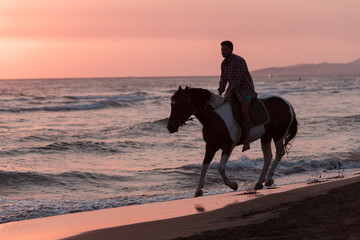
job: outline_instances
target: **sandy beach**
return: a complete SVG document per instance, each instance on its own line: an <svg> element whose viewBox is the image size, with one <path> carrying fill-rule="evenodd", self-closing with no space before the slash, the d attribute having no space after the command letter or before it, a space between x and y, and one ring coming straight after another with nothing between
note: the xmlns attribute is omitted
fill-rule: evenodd
<svg viewBox="0 0 360 240"><path fill-rule="evenodd" d="M68 238L66 240L117 239L236 239L358 239L360 226L360 211L359 207L360 187L360 175L351 178L318 184L314 184L297 189L256 198L245 202L232 204L220 209L204 213L181 217L98 230L88 232Z"/></svg>
<svg viewBox="0 0 360 240"><path fill-rule="evenodd" d="M360 239L360 212L359 208L360 186L360 182L356 182L342 187L331 189L328 193L311 197L298 201L279 204L268 208L263 208L252 210L237 217L236 220L240 223L238 227L233 227L212 231L208 231L188 237L175 238L178 240L223 239L322 239ZM250 223L246 225L241 224L241 222L246 222L250 219ZM253 224L251 219L258 219Z"/></svg>

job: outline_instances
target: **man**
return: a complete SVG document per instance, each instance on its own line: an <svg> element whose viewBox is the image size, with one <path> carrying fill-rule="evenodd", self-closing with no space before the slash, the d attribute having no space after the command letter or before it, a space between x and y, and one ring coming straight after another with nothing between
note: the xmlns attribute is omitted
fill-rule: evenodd
<svg viewBox="0 0 360 240"><path fill-rule="evenodd" d="M241 107L241 114L243 131L245 140L242 151L250 150L250 119L248 111L251 102L252 96L255 92L253 81L251 76L248 70L245 60L241 57L232 53L233 49L233 45L231 41L223 41L221 44L221 49L222 55L225 59L223 61L221 65L221 75L219 85L218 94L221 95L225 90L225 88L228 81L229 85L225 93L225 100L229 100L234 93L237 99L240 103Z"/></svg>

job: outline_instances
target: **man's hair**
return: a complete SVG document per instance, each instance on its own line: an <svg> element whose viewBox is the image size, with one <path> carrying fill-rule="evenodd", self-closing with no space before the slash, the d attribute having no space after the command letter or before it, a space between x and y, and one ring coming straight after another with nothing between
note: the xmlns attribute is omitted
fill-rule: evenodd
<svg viewBox="0 0 360 240"><path fill-rule="evenodd" d="M228 46L232 52L233 50L233 43L232 42L227 40L228 41L225 41L221 42L221 46Z"/></svg>

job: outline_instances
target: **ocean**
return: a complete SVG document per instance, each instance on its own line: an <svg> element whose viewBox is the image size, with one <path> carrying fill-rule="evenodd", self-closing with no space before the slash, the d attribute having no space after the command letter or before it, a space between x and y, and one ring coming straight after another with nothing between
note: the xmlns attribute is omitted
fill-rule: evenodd
<svg viewBox="0 0 360 240"><path fill-rule="evenodd" d="M201 125L196 119L181 127L177 133L170 134L166 128L170 110L170 98L179 85L204 88L217 92L219 77L183 77L133 78L48 79L0 80L0 223L77 212L193 197L198 182L205 144L202 138ZM271 77L254 77L255 88L259 95L278 95L287 99L294 107L299 124L299 130L289 154L284 156L275 173L275 185L281 185L343 176L360 171L360 76L277 76ZM251 143L251 149L243 154L240 146L235 149L227 165L228 176L239 183L239 191L248 190L260 174L263 164L260 142ZM204 195L216 194L233 191L226 187L217 171L220 155L218 151L209 169L205 181Z"/></svg>

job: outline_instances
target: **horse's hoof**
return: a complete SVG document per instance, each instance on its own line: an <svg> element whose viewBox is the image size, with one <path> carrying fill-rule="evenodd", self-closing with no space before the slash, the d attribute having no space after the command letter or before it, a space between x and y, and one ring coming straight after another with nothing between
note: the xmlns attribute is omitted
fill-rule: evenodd
<svg viewBox="0 0 360 240"><path fill-rule="evenodd" d="M238 188L238 184L236 182L232 182L230 188L234 190L235 192Z"/></svg>
<svg viewBox="0 0 360 240"><path fill-rule="evenodd" d="M201 190L200 190L196 192L195 193L194 197L198 197L203 195L203 191Z"/></svg>
<svg viewBox="0 0 360 240"><path fill-rule="evenodd" d="M257 190L263 189L263 184L259 182L255 185L254 189Z"/></svg>
<svg viewBox="0 0 360 240"><path fill-rule="evenodd" d="M265 186L269 187L273 185L274 184L274 180L272 178L270 179L269 179L265 182Z"/></svg>

